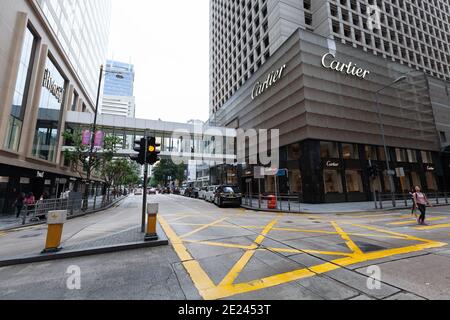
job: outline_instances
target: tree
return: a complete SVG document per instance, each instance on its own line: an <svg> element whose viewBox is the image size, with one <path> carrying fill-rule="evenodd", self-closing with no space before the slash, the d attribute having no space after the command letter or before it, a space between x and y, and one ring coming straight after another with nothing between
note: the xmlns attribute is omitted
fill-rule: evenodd
<svg viewBox="0 0 450 320"><path fill-rule="evenodd" d="M115 159L105 164L102 169L102 176L108 188L113 187L115 191L119 187L124 186L128 186L139 183L140 177L139 179L138 168L130 160L121 158L123 159Z"/></svg>
<svg viewBox="0 0 450 320"><path fill-rule="evenodd" d="M182 184L186 179L185 171L187 166L183 164L178 165L174 164L171 160L162 159L158 164L156 164L153 170L153 176L151 181L151 185L160 185L167 186L169 182L169 176L172 181L178 181L179 184Z"/></svg>
<svg viewBox="0 0 450 320"><path fill-rule="evenodd" d="M111 162L115 154L119 148L118 147L122 142L121 138L114 136L106 136L103 143L103 148L95 148L90 158L90 145L83 145L83 139L81 129L73 132L67 130L63 135L65 141L65 145L71 148L64 151L64 156L67 161L70 161L72 171L78 173L81 179L84 179L87 171L89 171L95 176L99 176L107 163ZM84 194L84 202L87 206L88 186L86 186L86 190ZM88 185L91 181L86 181Z"/></svg>

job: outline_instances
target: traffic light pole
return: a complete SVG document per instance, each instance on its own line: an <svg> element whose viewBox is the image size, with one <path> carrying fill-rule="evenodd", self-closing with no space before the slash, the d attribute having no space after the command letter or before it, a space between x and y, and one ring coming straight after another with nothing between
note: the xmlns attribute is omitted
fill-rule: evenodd
<svg viewBox="0 0 450 320"><path fill-rule="evenodd" d="M141 232L145 234L146 226L146 220L147 200L148 179L148 165L146 162L144 165L144 184L143 188L144 188L143 196L142 215L142 219ZM145 159L147 159L148 149L148 144L147 133L145 133Z"/></svg>

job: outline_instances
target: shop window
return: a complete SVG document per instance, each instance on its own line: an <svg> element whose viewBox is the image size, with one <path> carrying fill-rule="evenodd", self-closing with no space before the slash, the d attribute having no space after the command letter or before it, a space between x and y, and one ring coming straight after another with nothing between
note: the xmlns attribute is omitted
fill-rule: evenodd
<svg viewBox="0 0 450 320"><path fill-rule="evenodd" d="M386 155L384 147L378 147L378 160L381 161L386 161Z"/></svg>
<svg viewBox="0 0 450 320"><path fill-rule="evenodd" d="M366 161L367 160L377 161L378 159L377 152L377 148L372 146L365 146Z"/></svg>
<svg viewBox="0 0 450 320"><path fill-rule="evenodd" d="M359 159L358 145L354 144L342 144L343 156L344 159L348 160L352 159L357 160Z"/></svg>
<svg viewBox="0 0 450 320"><path fill-rule="evenodd" d="M418 173L414 172L412 172L411 175L412 179L413 187L419 186L422 190L422 186L420 177Z"/></svg>
<svg viewBox="0 0 450 320"><path fill-rule="evenodd" d="M435 172L426 172L426 176L427 186L429 191L438 191L437 183L435 174L433 173Z"/></svg>
<svg viewBox="0 0 450 320"><path fill-rule="evenodd" d="M288 147L288 161L300 160L300 144L296 143L289 146Z"/></svg>
<svg viewBox="0 0 450 320"><path fill-rule="evenodd" d="M19 63L19 67L17 79L15 86L12 105L6 133L6 137L4 145L6 149L17 151L19 148L20 138L22 131L28 89L32 70L34 57L33 53L35 48L36 38L30 28L26 29L22 52Z"/></svg>
<svg viewBox="0 0 450 320"><path fill-rule="evenodd" d="M325 170L324 173L324 180L325 192L326 194L333 193L337 193L341 194L343 193L343 189L342 178L340 172L335 170Z"/></svg>
<svg viewBox="0 0 450 320"><path fill-rule="evenodd" d="M321 158L324 159L330 159L328 158L338 159L339 157L338 143L334 142L321 142L320 145Z"/></svg>
<svg viewBox="0 0 450 320"><path fill-rule="evenodd" d="M379 176L375 177L376 178L371 179L370 188L371 192L377 191L375 192L380 192L382 191L381 180Z"/></svg>
<svg viewBox="0 0 450 320"><path fill-rule="evenodd" d="M362 175L361 171L355 170L347 170L346 172L346 176L347 192L350 193L362 193L364 192L362 180Z"/></svg>
<svg viewBox="0 0 450 320"><path fill-rule="evenodd" d="M433 164L433 162L432 153L429 151L423 151L421 152L422 158L422 160L424 164Z"/></svg>
<svg viewBox="0 0 450 320"><path fill-rule="evenodd" d="M289 179L291 191L291 193L297 194L302 193L302 179L300 170L296 169L298 170L291 170L289 174Z"/></svg>
<svg viewBox="0 0 450 320"><path fill-rule="evenodd" d="M385 171L383 175L384 188L384 192L387 193L391 192L391 185L390 178Z"/></svg>
<svg viewBox="0 0 450 320"><path fill-rule="evenodd" d="M65 94L66 81L50 58L48 56L44 78L41 98L40 102L32 153L33 156L40 159L53 162L55 162L58 143L58 137L60 116Z"/></svg>

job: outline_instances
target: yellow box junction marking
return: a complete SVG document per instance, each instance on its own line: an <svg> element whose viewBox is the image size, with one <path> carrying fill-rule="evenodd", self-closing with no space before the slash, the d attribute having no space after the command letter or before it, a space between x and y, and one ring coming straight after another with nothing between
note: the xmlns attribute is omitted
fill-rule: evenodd
<svg viewBox="0 0 450 320"><path fill-rule="evenodd" d="M331 252L315 250L311 250L276 248L264 248L260 246L271 231L275 230L276 219L264 227L254 227L262 231L257 237L253 243L247 246L234 244L203 241L192 241L178 236L162 216L158 216L160 223L200 294L206 300L214 300L263 289L322 274L345 267L368 261L373 261L392 256L421 251L427 249L442 247L449 244L434 241L363 225L355 224L348 222L344 223L330 222L336 230L335 234L339 235L346 243L351 252ZM264 250L275 252L310 253L342 257L335 260L314 266L243 283L234 283L239 275L245 268L256 252ZM201 266L189 253L184 243L215 246L229 248L236 248L244 250L243 255L219 284L215 284ZM351 238L351 234L343 230L342 224L349 225L366 230L378 232L387 237L417 242L411 246L389 249L368 253L363 253ZM197 229L183 236L186 237L211 227L220 227L219 223L227 218L224 218Z"/></svg>
<svg viewBox="0 0 450 320"><path fill-rule="evenodd" d="M412 225L417 224L417 219L411 218L409 218L413 220L407 221L394 222L388 223L388 225L399 226L408 225ZM435 217L437 218L432 218L426 220L428 221L438 221L447 219L447 217Z"/></svg>
<svg viewBox="0 0 450 320"><path fill-rule="evenodd" d="M431 226L427 226L417 227L413 229L424 231L425 230L430 230L441 229L450 228L450 223L448 224L440 224Z"/></svg>

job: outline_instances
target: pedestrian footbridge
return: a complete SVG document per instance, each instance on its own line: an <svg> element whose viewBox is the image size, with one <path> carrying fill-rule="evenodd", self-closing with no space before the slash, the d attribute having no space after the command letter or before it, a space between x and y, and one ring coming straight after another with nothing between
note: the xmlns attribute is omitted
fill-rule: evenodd
<svg viewBox="0 0 450 320"><path fill-rule="evenodd" d="M235 163L236 159L235 145L236 137L236 130L227 128L211 127L201 122L179 123L169 122L158 120L149 120L121 117L123 116L98 115L97 124L97 130L103 131L105 135L112 135L122 138L123 144L115 156L124 157L137 154L133 149L134 145L134 141L140 139L146 135L156 137L157 143L161 143L161 158L169 158L178 160L186 163L190 160L195 160L220 163ZM94 122L94 114L75 112L68 112L66 118L65 125L65 129L82 130L91 130ZM65 147L66 150L71 147Z"/></svg>

